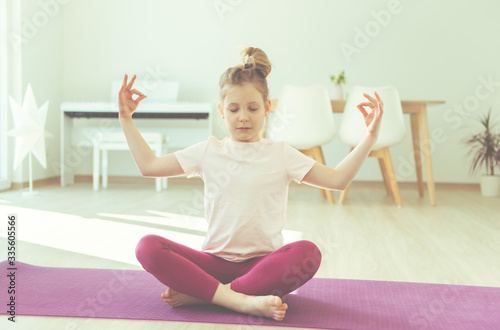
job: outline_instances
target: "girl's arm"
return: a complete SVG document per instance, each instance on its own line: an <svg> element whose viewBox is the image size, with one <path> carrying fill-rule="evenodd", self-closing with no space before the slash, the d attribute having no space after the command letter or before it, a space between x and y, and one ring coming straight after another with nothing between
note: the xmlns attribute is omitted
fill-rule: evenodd
<svg viewBox="0 0 500 330"><path fill-rule="evenodd" d="M147 96L135 89L131 89L136 78L135 74L127 85L127 75L125 75L123 83L119 93L119 120L127 141L130 150L135 162L143 176L150 177L165 177L183 175L184 171L177 160L174 154L168 154L164 156L157 157L142 136L133 122L132 115L137 108L138 104ZM139 96L135 100L131 97L135 94Z"/></svg>
<svg viewBox="0 0 500 330"><path fill-rule="evenodd" d="M301 182L314 186L327 189L342 190L346 189L360 169L373 147L377 139L380 128L383 111L383 103L378 94L375 92L376 99L366 94L363 95L371 102L363 102L356 106L361 112L364 118L367 129L367 133L365 137L335 168L328 167L320 163L316 163L306 175ZM363 106L367 106L372 109L371 113L367 113Z"/></svg>

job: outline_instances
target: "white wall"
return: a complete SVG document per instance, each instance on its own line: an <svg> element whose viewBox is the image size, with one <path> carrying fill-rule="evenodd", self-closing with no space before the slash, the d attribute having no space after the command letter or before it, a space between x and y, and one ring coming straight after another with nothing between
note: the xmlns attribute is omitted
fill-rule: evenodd
<svg viewBox="0 0 500 330"><path fill-rule="evenodd" d="M55 137L46 139L47 169L43 168L33 156L33 180L56 176L51 164L59 161L59 135L60 130L59 117L59 107L63 98L62 87L62 64L63 50L62 45L63 41L62 36L62 6L56 1L21 1L21 36L11 30L8 33L8 40L16 50L16 54L21 54L21 79L13 78L11 92L17 91L19 82L21 91L13 93L18 95L12 95L20 104L23 100L27 85L31 83L37 103L39 107L48 100L50 104L46 122L46 130ZM28 166L28 158L27 156L22 165L13 172L13 182L25 182L29 181ZM13 138L9 142L13 144ZM13 154L10 159L14 159Z"/></svg>
<svg viewBox="0 0 500 330"><path fill-rule="evenodd" d="M142 1L126 0L68 0L60 6L60 11L23 49L23 82L31 81L39 104L49 98L51 103L47 130L58 135L60 101L108 101L110 80L121 79L124 73L145 77L152 72L180 82L180 101L216 102L219 76L228 67L238 63L238 46L255 46L264 49L275 67L268 79L271 97L277 97L285 84L330 86L329 75L345 70L348 81L345 91L354 85L392 85L398 88L402 100L445 100L446 104L429 108L430 134L442 132L445 139L432 141L434 173L436 182L477 182L478 178L469 176L465 149L461 143L465 131L460 127L493 105L496 116L500 116L500 47L498 43L500 3L493 0L473 1L387 0L365 1L299 0L295 1L275 0L230 1L198 0L177 1L169 0ZM394 164L400 181L415 181L411 142L408 137L402 144L391 149ZM324 147L327 165L334 166L348 153L347 148L336 140ZM360 180L381 180L377 162L371 158L356 177ZM23 15L28 18L45 3L57 0L24 0ZM59 141L47 140L50 161L59 161ZM76 173L90 174L90 157L81 164ZM363 45L358 31L376 27ZM37 169L34 179L58 175L58 173ZM489 91L481 86L480 79L492 80L497 83ZM341 50L347 43L359 51L349 55ZM477 87L484 95L477 105L473 104ZM226 3L227 12L218 12L214 6ZM135 165L131 162L127 164L128 173L135 173ZM376 16L383 18L385 22L377 23ZM335 119L340 123L340 114Z"/></svg>

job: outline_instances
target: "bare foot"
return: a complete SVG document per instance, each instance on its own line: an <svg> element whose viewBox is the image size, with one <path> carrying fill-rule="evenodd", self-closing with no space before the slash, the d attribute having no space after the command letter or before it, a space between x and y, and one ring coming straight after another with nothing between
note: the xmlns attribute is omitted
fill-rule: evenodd
<svg viewBox="0 0 500 330"><path fill-rule="evenodd" d="M280 297L271 295L263 296L253 296L235 292L230 289L230 284L224 285L220 284L212 302L241 313L265 317L280 321L284 319L288 305L282 302ZM189 295L177 291L167 287L165 292L160 295L171 307L178 307L186 305L201 304L207 304L207 302Z"/></svg>
<svg viewBox="0 0 500 330"><path fill-rule="evenodd" d="M270 295L268 296L246 296L245 302L241 308L241 312L248 314L267 317L278 321L282 321L284 319L288 306L286 303L282 303L281 297L275 296Z"/></svg>
<svg viewBox="0 0 500 330"><path fill-rule="evenodd" d="M207 302L201 299L196 298L191 296L174 290L170 288L167 288L165 292L161 294L161 296L164 300L168 304L173 307L178 307L186 305L202 304L206 304Z"/></svg>

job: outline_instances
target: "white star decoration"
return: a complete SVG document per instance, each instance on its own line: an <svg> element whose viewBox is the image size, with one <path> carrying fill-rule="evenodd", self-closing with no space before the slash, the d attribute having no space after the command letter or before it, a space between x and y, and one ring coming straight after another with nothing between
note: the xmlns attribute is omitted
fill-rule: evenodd
<svg viewBox="0 0 500 330"><path fill-rule="evenodd" d="M16 138L15 149L14 170L18 167L29 153L32 152L44 168L46 168L45 137L53 137L53 135L45 131L44 127L45 125L49 102L47 101L39 108L38 108L30 83L27 88L22 106L17 103L12 97L9 97L15 128L7 132L7 134Z"/></svg>

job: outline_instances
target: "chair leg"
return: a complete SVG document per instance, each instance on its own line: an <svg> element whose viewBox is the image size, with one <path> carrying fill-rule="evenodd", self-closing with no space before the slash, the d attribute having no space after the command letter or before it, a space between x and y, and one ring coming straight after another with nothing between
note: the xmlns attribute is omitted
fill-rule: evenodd
<svg viewBox="0 0 500 330"><path fill-rule="evenodd" d="M320 193L322 198L327 198L326 190L324 189L320 189Z"/></svg>
<svg viewBox="0 0 500 330"><path fill-rule="evenodd" d="M103 149L102 152L102 184L104 189L106 189L108 185L108 151L107 149Z"/></svg>
<svg viewBox="0 0 500 330"><path fill-rule="evenodd" d="M388 148L384 148L383 151L383 159L385 167L387 170L387 174L386 174L389 180L392 192L393 192L393 197L395 201L398 206L402 206L402 201L398 184L392 162L389 150Z"/></svg>
<svg viewBox="0 0 500 330"><path fill-rule="evenodd" d="M368 157L374 157L378 158L379 164L381 169L385 187L387 191L391 196L394 200L398 206L402 206L402 201L398 185L389 150L388 148L378 149L380 150L371 151ZM348 192L351 185L349 185L341 194L339 203L344 205Z"/></svg>
<svg viewBox="0 0 500 330"><path fill-rule="evenodd" d="M326 166L325 161L323 155L322 150L320 146L318 146L308 150L302 150L300 151L306 155L311 156L318 162ZM320 189L321 194L323 198L327 198L329 203L334 204L335 204L335 202L332 190L322 189Z"/></svg>
<svg viewBox="0 0 500 330"><path fill-rule="evenodd" d="M325 164L324 159L321 158L321 152L318 152L318 148L320 147L315 147L311 149L311 153L313 158L314 159L320 163L323 164ZM325 189L320 189L320 191L322 198L327 198L327 194Z"/></svg>
<svg viewBox="0 0 500 330"><path fill-rule="evenodd" d="M162 141L157 141L157 142L152 144L151 147L155 152L156 157L160 157L162 153ZM160 177L156 177L155 180L155 184L156 190L157 192L161 192L162 188L162 178Z"/></svg>
<svg viewBox="0 0 500 330"><path fill-rule="evenodd" d="M395 198L394 197L389 180L387 176L387 170L382 159L383 158L378 158L378 160L381 171L383 178L384 185L387 193L389 195L393 198Z"/></svg>
<svg viewBox="0 0 500 330"><path fill-rule="evenodd" d="M93 190L98 192L99 188L99 162L100 164L99 156L100 152L98 144L94 144L93 149Z"/></svg>
<svg viewBox="0 0 500 330"><path fill-rule="evenodd" d="M325 193L330 204L335 204L335 202L332 190L323 190ZM319 145L317 148L318 157L323 165L326 165L323 154L322 149Z"/></svg>
<svg viewBox="0 0 500 330"><path fill-rule="evenodd" d="M353 182L351 182L346 189L341 192L341 194L339 202L340 204L344 204L346 200L348 193L349 190L352 183ZM350 153L355 148L353 147L351 147Z"/></svg>
<svg viewBox="0 0 500 330"><path fill-rule="evenodd" d="M344 204L347 197L348 192L351 185L350 183L346 189L342 191L340 198L339 203L343 205Z"/></svg>
<svg viewBox="0 0 500 330"><path fill-rule="evenodd" d="M168 190L168 179L167 177L163 177L162 180L162 188L166 190L167 188ZM167 140L163 145L163 154L168 154L168 149L167 145L168 141L168 137Z"/></svg>

